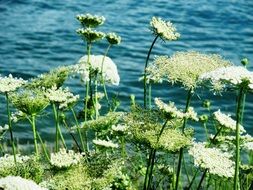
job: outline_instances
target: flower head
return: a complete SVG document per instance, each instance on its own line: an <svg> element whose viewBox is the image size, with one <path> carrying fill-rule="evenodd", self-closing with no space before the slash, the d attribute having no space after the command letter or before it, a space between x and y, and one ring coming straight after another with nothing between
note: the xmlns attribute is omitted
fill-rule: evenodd
<svg viewBox="0 0 253 190"><path fill-rule="evenodd" d="M204 169L208 169L208 172L211 174L217 175L221 177L225 177L229 178L234 176L234 163L231 159L232 155L228 154L230 153L222 152L220 149L216 148L206 148L204 143L194 143L192 147L189 150L189 154L193 156L194 158L194 164L196 167L200 167Z"/></svg>
<svg viewBox="0 0 253 190"><path fill-rule="evenodd" d="M98 26L103 24L105 21L105 17L96 15L92 15L88 13L89 14L80 14L76 16L77 20L80 22L83 27L94 28Z"/></svg>
<svg viewBox="0 0 253 190"><path fill-rule="evenodd" d="M236 129L236 121L231 118L230 115L227 115L223 113L222 114L220 110L217 111L212 114L214 115L214 119L222 126L233 131L237 130ZM246 132L242 125L239 125L240 131L241 133Z"/></svg>
<svg viewBox="0 0 253 190"><path fill-rule="evenodd" d="M109 141L105 140L103 140L97 139L99 140L94 140L92 141L95 145L104 147L109 148L118 148L119 146L120 145L113 143L110 139Z"/></svg>
<svg viewBox="0 0 253 190"><path fill-rule="evenodd" d="M66 168L71 166L80 163L81 159L82 159L82 155L80 153L76 153L72 150L67 151L66 149L60 149L60 151L56 153L51 153L50 163L54 166L60 168Z"/></svg>
<svg viewBox="0 0 253 190"><path fill-rule="evenodd" d="M0 181L0 189L9 190L48 190L45 188L43 188L36 184L34 181L22 178L18 176L8 176L4 178L1 178Z"/></svg>
<svg viewBox="0 0 253 190"><path fill-rule="evenodd" d="M107 41L112 45L115 44L120 44L121 40L121 37L114 33L108 33L106 36Z"/></svg>
<svg viewBox="0 0 253 190"><path fill-rule="evenodd" d="M40 90L36 90L32 91L28 90L25 90L18 93L16 93L11 95L11 101L17 109L24 113L28 115L32 115L40 113L43 110L49 105L49 103L48 99L44 96L44 92Z"/></svg>
<svg viewBox="0 0 253 190"><path fill-rule="evenodd" d="M15 167L14 157L13 155L9 155L7 154L2 157L0 157L0 163L1 167L0 170L10 169L14 167ZM22 164L29 160L31 158L28 156L22 156L19 154L17 154L16 157L16 163Z"/></svg>
<svg viewBox="0 0 253 190"><path fill-rule="evenodd" d="M170 21L167 21L167 22L158 17L152 17L151 21L150 22L151 31L156 35L160 37L164 40L170 40L168 41L176 40L181 36L179 35L181 34L177 33L176 29Z"/></svg>
<svg viewBox="0 0 253 190"><path fill-rule="evenodd" d="M90 29L92 28L87 28L85 29L79 29L76 31L85 41L89 42L93 42L98 41L104 38L105 36L106 35L102 32L99 32L95 30Z"/></svg>
<svg viewBox="0 0 253 190"><path fill-rule="evenodd" d="M176 83L182 84L186 89L196 88L198 84L198 79L200 75L207 72L212 71L220 67L230 65L230 62L223 59L218 55L214 54L210 55L203 54L196 52L190 51L192 52L178 52L170 57L164 56L160 56L155 59L153 64L149 65L147 69L147 76L148 80L151 80L155 82L161 82L165 80L173 84Z"/></svg>
<svg viewBox="0 0 253 190"><path fill-rule="evenodd" d="M87 55L84 56L79 59L79 60L77 65L73 67L74 72L81 74L83 81L87 82L88 80L89 82L89 77L90 73L91 73L93 77L96 73L97 74L98 80L99 82L103 82L104 79L104 81L113 85L119 85L120 79L117 68L116 64L112 61L112 59L106 56L105 58L103 55L91 55L89 65L87 62ZM102 79L101 77L101 73L103 77Z"/></svg>
<svg viewBox="0 0 253 190"><path fill-rule="evenodd" d="M115 125L112 125L112 130L116 132L125 132L128 128L128 126L123 124L119 124Z"/></svg>
<svg viewBox="0 0 253 190"><path fill-rule="evenodd" d="M45 96L51 101L49 102L58 103L60 104L60 108L65 108L69 106L69 105L73 105L79 98L79 95L75 95L68 90L68 88L64 89L60 87L58 90L56 86L54 86L50 89L49 89L45 92Z"/></svg>
<svg viewBox="0 0 253 190"><path fill-rule="evenodd" d="M9 125L5 124L4 126L0 126L0 134L3 132L8 130L9 129Z"/></svg>
<svg viewBox="0 0 253 190"><path fill-rule="evenodd" d="M251 90L253 90L253 72L251 72L244 67L242 66L223 66L225 67L218 68L215 70L208 72L202 74L199 78L200 82L204 83L208 83L210 84L212 89L216 91L219 91L224 90L227 88L237 88L243 85L247 88Z"/></svg>
<svg viewBox="0 0 253 190"><path fill-rule="evenodd" d="M21 78L12 78L14 77L10 74L7 78L7 76L3 77L0 76L0 93L5 93L14 91L18 88L20 87L27 82L28 81L26 81Z"/></svg>

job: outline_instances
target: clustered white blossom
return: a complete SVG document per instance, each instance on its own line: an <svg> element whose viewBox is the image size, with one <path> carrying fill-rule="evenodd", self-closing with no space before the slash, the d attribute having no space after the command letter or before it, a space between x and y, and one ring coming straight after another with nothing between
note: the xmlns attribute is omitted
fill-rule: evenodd
<svg viewBox="0 0 253 190"><path fill-rule="evenodd" d="M184 118L191 119L195 121L198 121L197 113L195 112L193 107L189 107L188 111L185 113L182 111L177 109L177 108L174 103L175 102L171 102L168 104L164 103L161 99L157 98L155 98L155 103L159 109L169 114L174 118L182 119Z"/></svg>
<svg viewBox="0 0 253 190"><path fill-rule="evenodd" d="M226 152L222 152L220 149L216 148L206 148L204 143L193 143L193 145L189 150L189 154L193 156L194 158L194 165L203 169L207 169L209 173L220 176L221 177L225 177L229 178L234 176L234 163L231 159L232 155Z"/></svg>
<svg viewBox="0 0 253 190"><path fill-rule="evenodd" d="M11 115L11 121L15 123L18 122L19 118L21 118L25 116L25 113L21 111L15 111L17 112L12 112Z"/></svg>
<svg viewBox="0 0 253 190"><path fill-rule="evenodd" d="M83 26L84 27L96 27L103 24L105 22L105 18L104 16L92 15L88 13L89 14L80 14L76 16L77 20L81 21L80 22Z"/></svg>
<svg viewBox="0 0 253 190"><path fill-rule="evenodd" d="M78 153L76 153L72 150L60 149L60 151L56 153L51 153L50 163L54 166L60 168L66 168L71 166L80 163L80 162L82 158L82 154Z"/></svg>
<svg viewBox="0 0 253 190"><path fill-rule="evenodd" d="M237 87L241 85L246 83L248 88L252 90L253 88L253 73L242 66L231 66L227 67L222 67L217 69L213 71L202 74L199 78L199 81L204 82L209 82L212 86L214 90L219 91L220 91L227 87Z"/></svg>
<svg viewBox="0 0 253 190"><path fill-rule="evenodd" d="M244 144L244 148L250 151L253 151L253 140L252 142L248 142Z"/></svg>
<svg viewBox="0 0 253 190"><path fill-rule="evenodd" d="M20 87L27 82L28 81L26 81L21 78L14 78L10 73L8 77L7 76L3 77L0 76L0 93L5 93L14 91L18 88Z"/></svg>
<svg viewBox="0 0 253 190"><path fill-rule="evenodd" d="M79 98L79 95L75 95L68 90L68 88L64 89L60 87L58 90L56 86L51 87L53 88L47 90L45 93L45 95L51 102L60 103L60 108L62 108L66 107L71 104L76 102Z"/></svg>
<svg viewBox="0 0 253 190"><path fill-rule="evenodd" d="M105 57L102 55L90 55L90 60L87 64L88 56L86 55L82 57L79 60L77 65L73 67L74 72L81 74L83 81L88 82L89 80L89 74L95 72L97 72L98 73L97 78L98 76L98 81L101 82L104 80L104 81L109 83L113 85L119 85L120 79L117 68L116 64L112 61L112 59L106 56ZM101 72L103 77L102 79L101 77ZM103 65L103 69L102 67Z"/></svg>
<svg viewBox="0 0 253 190"><path fill-rule="evenodd" d="M108 148L117 148L120 146L118 144L114 143L110 140L109 141L103 140L97 139L99 140L93 140L93 142L95 145L102 146Z"/></svg>
<svg viewBox="0 0 253 190"><path fill-rule="evenodd" d="M108 33L106 36L107 41L112 45L115 44L120 44L121 40L121 37L114 33Z"/></svg>
<svg viewBox="0 0 253 190"><path fill-rule="evenodd" d="M123 124L118 124L116 125L112 125L112 130L118 132L125 132L128 128L128 126Z"/></svg>
<svg viewBox="0 0 253 190"><path fill-rule="evenodd" d="M43 188L36 184L34 181L22 178L18 176L6 176L8 177L0 178L0 189L7 190L48 190L45 188Z"/></svg>
<svg viewBox="0 0 253 190"><path fill-rule="evenodd" d="M176 29L170 21L167 21L167 22L158 17L152 17L151 22L150 20L150 25L151 29L154 33L156 35L160 36L162 39L171 41L173 40L177 40L180 36L180 35L177 31L176 33Z"/></svg>
<svg viewBox="0 0 253 190"><path fill-rule="evenodd" d="M213 113L214 117L214 118L220 125L224 127L232 130L233 131L237 130L236 129L236 121L231 118L230 115L225 114L220 111L220 108L219 110ZM242 125L239 125L239 128L241 133L246 132Z"/></svg>
<svg viewBox="0 0 253 190"><path fill-rule="evenodd" d="M15 167L14 158L14 156L13 155L9 155L7 154L2 157L0 157L0 163L1 169L8 168L10 168ZM20 163L21 164L29 160L31 158L28 156L21 156L20 154L16 154L16 163Z"/></svg>
<svg viewBox="0 0 253 190"><path fill-rule="evenodd" d="M9 129L9 125L5 124L4 126L0 126L0 133L1 133Z"/></svg>

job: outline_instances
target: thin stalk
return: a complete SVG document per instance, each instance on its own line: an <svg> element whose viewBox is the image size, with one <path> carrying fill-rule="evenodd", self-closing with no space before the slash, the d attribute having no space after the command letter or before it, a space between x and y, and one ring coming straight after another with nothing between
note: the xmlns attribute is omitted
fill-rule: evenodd
<svg viewBox="0 0 253 190"><path fill-rule="evenodd" d="M39 156L38 147L37 141L36 126L35 119L35 115L33 115L31 116L32 126L34 140L34 144L35 152L36 156Z"/></svg>
<svg viewBox="0 0 253 190"><path fill-rule="evenodd" d="M151 111L151 107L152 95L152 86L151 81L148 85L149 88L148 93L148 100L149 108Z"/></svg>
<svg viewBox="0 0 253 190"><path fill-rule="evenodd" d="M241 87L239 91L238 100L236 114L236 161L235 166L234 183L234 190L239 190L240 188L239 179L239 175L240 157L240 125L242 121L243 112L245 100L245 97L246 95L244 87Z"/></svg>
<svg viewBox="0 0 253 190"><path fill-rule="evenodd" d="M97 80L97 75L96 73L94 83L95 87L94 87L95 101L94 105L95 109L95 120L97 120L99 114L98 111L98 105L97 107L98 103L97 90L98 83Z"/></svg>
<svg viewBox="0 0 253 190"><path fill-rule="evenodd" d="M183 154L183 148L180 149L178 164L177 173L176 184L175 189L177 190L179 186L180 177L181 169ZM191 89L189 89L187 97L186 105L185 110L185 114L188 111L190 104L193 93L192 87ZM186 126L187 122L187 118L184 118L184 120L182 128L182 132L184 133L184 130Z"/></svg>
<svg viewBox="0 0 253 190"><path fill-rule="evenodd" d="M77 131L80 139L83 151L85 151L86 150L84 141L80 130L80 125L79 124L74 110L72 106L71 109L77 128ZM86 141L87 144L87 139ZM88 138L84 138L86 139Z"/></svg>
<svg viewBox="0 0 253 190"><path fill-rule="evenodd" d="M13 135L12 126L11 116L9 104L9 99L8 92L6 92L6 104L7 108L8 122L10 135L12 147L12 149L14 160L15 165L16 163L16 149Z"/></svg>
<svg viewBox="0 0 253 190"><path fill-rule="evenodd" d="M59 135L58 124L59 126L58 120L58 116L56 108L56 105L54 103L52 104L53 108L54 115L55 121L55 131L56 129L55 134L55 151L58 152L59 150Z"/></svg>
<svg viewBox="0 0 253 190"><path fill-rule="evenodd" d="M197 190L200 190L201 189L201 185L204 179L207 172L207 169L205 169L203 173L200 181L198 185Z"/></svg>
<svg viewBox="0 0 253 190"><path fill-rule="evenodd" d="M50 161L50 159L45 145L39 133L37 131L36 133L42 146L42 148L46 157L48 161L49 163Z"/></svg>
<svg viewBox="0 0 253 190"><path fill-rule="evenodd" d="M122 134L121 139L121 155L124 160L126 157L126 146L124 137Z"/></svg>
<svg viewBox="0 0 253 190"><path fill-rule="evenodd" d="M88 102L89 92L90 86L90 82L86 80L86 88L85 103L85 111L84 109L85 113L85 121L87 121L88 107ZM87 42L87 62L89 69L90 67L90 59L91 47L91 43L89 42Z"/></svg>
<svg viewBox="0 0 253 190"><path fill-rule="evenodd" d="M110 47L113 45L109 44L106 50L102 60L101 69L101 75L103 87L104 92L106 100L107 100L108 106L110 109L110 103L107 92L105 83L103 73L104 66L104 62L105 58L108 53L110 48Z"/></svg>
<svg viewBox="0 0 253 190"><path fill-rule="evenodd" d="M144 186L143 190L147 190L148 176L149 172L152 159L152 157L154 149L152 149L154 148L150 149L149 157L147 165L146 174L145 172Z"/></svg>
<svg viewBox="0 0 253 190"><path fill-rule="evenodd" d="M147 73L146 69L148 65L149 58L152 51L154 45L159 36L157 35L154 39L152 43L148 52L145 64L144 71L144 108L148 107L147 106Z"/></svg>

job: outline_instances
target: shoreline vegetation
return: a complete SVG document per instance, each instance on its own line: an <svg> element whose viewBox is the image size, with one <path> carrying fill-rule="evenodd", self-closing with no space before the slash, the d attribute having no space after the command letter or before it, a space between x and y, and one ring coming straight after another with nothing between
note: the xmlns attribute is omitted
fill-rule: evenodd
<svg viewBox="0 0 253 190"><path fill-rule="evenodd" d="M180 35L175 26L170 22L158 17L152 17L149 28L154 37L144 62L144 69L139 80L143 85L143 104L137 104L133 94L129 94L129 101L130 109L125 112L117 111L121 101L116 97L110 97L106 90L112 85L118 86L120 82L117 66L109 56L110 49L121 43L121 37L117 34L112 32L106 33L99 31L99 27L105 23L106 19L102 16L87 14L81 14L76 17L81 27L76 31L83 41L86 51L76 64L68 66L61 66L30 80L9 76L0 76L0 94L5 97L6 113L8 120L8 124L0 123L0 133L0 189L7 190L61 190L65 189L72 190L94 189L99 190L132 190L136 189L151 190L157 189L188 190L212 189L219 190L227 189L240 190L249 190L253 188L253 137L249 135L243 126L244 122L244 115L245 99L253 92L253 73L247 69L249 62L247 58L241 59L241 66L236 65L216 54L205 54L193 51L177 52L170 56L166 55L158 56L153 60L149 60L156 43L180 40ZM202 102L204 112L197 113L191 103L192 98L198 95L198 89L206 92L210 91L218 96L222 94L225 99L227 91L234 91L236 105L234 113L224 113L221 106L218 110L212 110L212 100L206 100ZM158 83L168 83L168 91L175 85L180 86L187 92L184 109L178 108L175 102L165 102L161 97L152 97L152 88ZM18 150L18 144L15 134L15 128L25 119L33 134L33 148L28 156ZM48 117L50 111L53 118L55 131L53 148L50 150L40 134L39 120L43 117ZM64 83L70 77L79 79L83 89L83 94L73 94ZM101 40L105 40L109 43L103 55L95 55L92 48ZM196 132L194 126L203 126L203 140L195 138ZM72 140L71 147L65 140L67 134ZM9 139L11 147L3 148ZM81 105L82 111L76 108Z"/></svg>

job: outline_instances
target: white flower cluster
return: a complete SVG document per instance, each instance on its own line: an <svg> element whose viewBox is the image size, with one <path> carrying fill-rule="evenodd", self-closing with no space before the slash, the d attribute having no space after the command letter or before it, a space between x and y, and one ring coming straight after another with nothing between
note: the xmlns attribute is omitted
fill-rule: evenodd
<svg viewBox="0 0 253 190"><path fill-rule="evenodd" d="M244 148L250 151L253 151L253 140L252 142L248 142L244 144Z"/></svg>
<svg viewBox="0 0 253 190"><path fill-rule="evenodd" d="M118 132L125 132L128 128L128 126L123 124L120 124L116 125L112 125L112 130Z"/></svg>
<svg viewBox="0 0 253 190"><path fill-rule="evenodd" d="M227 67L222 67L217 69L213 71L202 74L199 78L199 81L203 82L208 81L212 85L214 90L220 91L227 86L236 87L240 86L242 84L246 83L248 88L251 89L253 89L253 72L251 72L244 67L242 66L231 66Z"/></svg>
<svg viewBox="0 0 253 190"><path fill-rule="evenodd" d="M92 15L88 13L89 14L80 14L75 17L80 21L83 26L90 27L96 27L103 24L105 21L106 20L105 17L96 15Z"/></svg>
<svg viewBox="0 0 253 190"><path fill-rule="evenodd" d="M225 177L229 178L234 176L234 162L230 159L232 155L226 152L222 152L220 149L216 148L206 148L204 143L194 143L192 147L189 150L189 154L193 156L194 158L194 164L195 166L200 167L204 169L208 169L208 172L212 174L217 175L221 177Z"/></svg>
<svg viewBox="0 0 253 190"><path fill-rule="evenodd" d="M102 146L108 148L117 148L120 146L118 144L114 143L110 140L109 141L103 140L97 139L99 140L93 140L93 142L95 145Z"/></svg>
<svg viewBox="0 0 253 190"><path fill-rule="evenodd" d="M10 74L7 78L7 76L3 77L0 76L0 93L4 93L14 91L18 88L20 87L28 81L26 81L21 78L12 78L14 77Z"/></svg>
<svg viewBox="0 0 253 190"><path fill-rule="evenodd" d="M18 176L8 176L4 178L1 178L0 181L0 189L7 190L48 190L45 188L43 188L36 184L34 181L22 178Z"/></svg>
<svg viewBox="0 0 253 190"><path fill-rule="evenodd" d="M66 168L76 164L80 163L80 162L82 158L82 154L78 153L76 153L72 150L60 149L60 151L56 153L51 153L50 163L54 166L60 168Z"/></svg>
<svg viewBox="0 0 253 190"><path fill-rule="evenodd" d="M26 114L24 112L20 111L15 111L17 112L12 112L11 114L11 118L12 122L16 123L16 121L17 123L20 118L25 117Z"/></svg>
<svg viewBox="0 0 253 190"><path fill-rule="evenodd" d="M0 133L1 133L9 129L9 125L5 124L4 126L0 126Z"/></svg>
<svg viewBox="0 0 253 190"><path fill-rule="evenodd" d="M170 114L173 118L183 119L184 118L190 119L196 121L198 121L198 117L196 112L195 112L193 107L189 107L188 111L185 113L182 111L177 109L177 108L174 104L174 102L170 102L169 104L164 103L163 101L158 98L155 98L155 103L159 109L165 112Z"/></svg>
<svg viewBox="0 0 253 190"><path fill-rule="evenodd" d="M177 40L180 36L180 34L176 32L176 29L170 21L167 22L158 17L152 17L151 21L150 22L151 29L154 33L156 35L160 36L162 39L171 41L173 40Z"/></svg>
<svg viewBox="0 0 253 190"><path fill-rule="evenodd" d="M91 55L90 58L90 67L88 63L87 64L88 56L86 55L82 57L81 57L78 62L78 65L77 65L73 67L75 73L76 72L80 74L81 74L83 81L87 82L88 80L89 82L89 74L95 71L99 74L98 77L100 77L99 79L100 83L104 78L104 81L109 83L113 85L119 85L120 79L117 68L116 64L112 61L112 59L106 56L105 58L103 55ZM102 72L103 79L101 78L101 74ZM102 67L103 65L103 69Z"/></svg>
<svg viewBox="0 0 253 190"><path fill-rule="evenodd" d="M75 95L68 90L68 88L64 89L62 88L58 88L58 90L56 86L51 87L53 88L47 90L45 93L45 95L51 102L60 103L60 108L64 108L71 104L76 102L79 98L79 95Z"/></svg>
<svg viewBox="0 0 253 190"><path fill-rule="evenodd" d="M0 163L1 169L7 168L11 168L15 166L14 160L14 156L13 155L9 155L7 154L2 157L0 157ZM16 162L21 164L29 160L31 158L28 156L21 156L20 154L16 154Z"/></svg>
<svg viewBox="0 0 253 190"><path fill-rule="evenodd" d="M236 121L231 118L230 115L228 115L220 112L222 111L219 110L213 113L214 117L214 118L220 125L233 131L237 130L236 129ZM242 125L239 125L240 131L241 133L246 132Z"/></svg>

